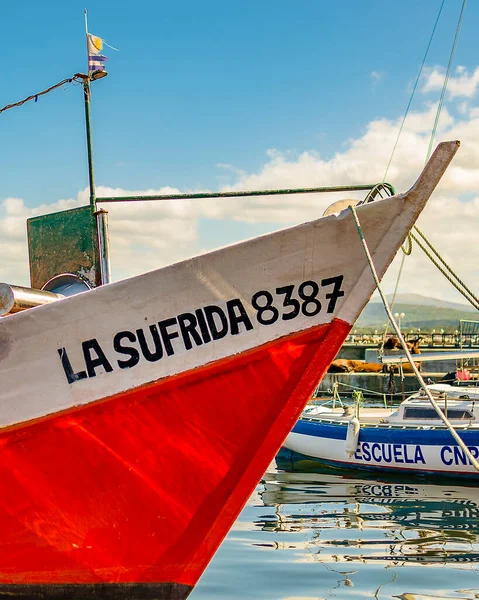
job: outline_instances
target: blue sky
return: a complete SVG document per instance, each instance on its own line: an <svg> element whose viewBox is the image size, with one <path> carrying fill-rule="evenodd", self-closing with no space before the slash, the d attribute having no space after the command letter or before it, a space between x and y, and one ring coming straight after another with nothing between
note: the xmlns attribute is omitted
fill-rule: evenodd
<svg viewBox="0 0 479 600"><path fill-rule="evenodd" d="M172 188L184 191L210 189L323 185L380 181L442 0L388 2L383 0L243 0L237 3L214 0L169 2L106 0L87 6L90 30L120 50L105 48L109 77L93 83L92 116L96 186L136 192ZM25 258L24 219L42 204L50 211L86 200L87 173L82 90L69 85L22 107L1 114L0 176L0 249L14 258L0 266L0 278L25 277L19 262ZM278 201L231 203L227 210L214 203L178 206L111 210L115 275L124 277L194 253L316 215L312 199L289 207ZM0 107L43 89L86 68L83 2L50 0L39 3L28 0L2 6L4 47L8 53L0 95ZM441 123L445 137L458 136L464 141L458 160L469 175L459 194L437 201L437 205L471 208L479 190L474 174L479 160L479 69L479 2L469 1L456 54L451 85L456 90L447 95ZM444 69L447 64L462 0L446 1L404 137L406 146L395 157L389 178L400 191L413 182L425 156ZM163 238L145 232L153 219ZM430 279L423 279L424 292L430 291ZM437 296L450 297L438 287Z"/></svg>
<svg viewBox="0 0 479 600"><path fill-rule="evenodd" d="M92 112L97 183L125 188L175 186L184 189L207 187L213 189L228 179L228 172L215 166L221 162L252 172L263 163L269 148L296 153L313 149L328 158L350 138L358 136L370 120L379 116L396 119L403 111L408 99L408 88L416 74L441 2L436 0L389 2L368 0L356 1L291 0L178 2L132 2L107 0L88 6L90 30L120 49L119 53L107 48L109 77L94 84ZM34 103L1 115L2 141L0 152L2 195L20 196L30 205L73 195L87 183L83 122L83 109L81 91L69 86ZM2 106L85 69L83 3L75 0L35 2L30 1L3 6L4 43L14 57L5 73L0 98ZM457 0L447 0L428 64L446 64L461 3ZM477 34L479 3L469 2L456 62L473 68L479 45Z"/></svg>

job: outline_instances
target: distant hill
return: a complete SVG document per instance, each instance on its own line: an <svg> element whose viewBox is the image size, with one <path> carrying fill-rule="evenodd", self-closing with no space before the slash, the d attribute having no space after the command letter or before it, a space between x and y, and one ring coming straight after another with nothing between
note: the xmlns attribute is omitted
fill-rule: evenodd
<svg viewBox="0 0 479 600"><path fill-rule="evenodd" d="M414 305L433 306L437 308L448 308L461 311L472 312L478 312L469 304L464 304L456 302L445 301L445 300L427 297L418 294L410 293L397 293L396 298L395 305L401 304L402 305ZM388 302L392 302L393 295L387 295ZM378 299L372 302L376 302L382 304Z"/></svg>
<svg viewBox="0 0 479 600"><path fill-rule="evenodd" d="M472 306L433 298L429 298L416 294L397 294L393 312L404 313L405 317L401 320L401 328L405 330L419 328L428 330L441 328L454 329L458 328L460 319L479 321L479 313ZM375 299L366 306L356 323L355 328L382 329L387 319L382 302ZM388 297L388 301L392 301L392 295Z"/></svg>

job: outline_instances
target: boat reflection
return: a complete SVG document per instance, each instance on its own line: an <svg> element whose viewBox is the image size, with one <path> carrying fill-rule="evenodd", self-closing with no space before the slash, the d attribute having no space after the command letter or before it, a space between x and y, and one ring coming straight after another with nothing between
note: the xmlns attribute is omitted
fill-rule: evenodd
<svg viewBox="0 0 479 600"><path fill-rule="evenodd" d="M479 488L461 481L461 486L444 478L431 480L383 474L379 477L366 473L328 469L288 451L281 451L276 460L277 470L268 471L263 480L263 488L260 494L264 506L276 508L255 524L265 531L300 532L305 541L300 545L321 562L352 562L370 563L376 561L384 561L397 565L409 563L436 565L454 563L458 565L479 562Z"/></svg>

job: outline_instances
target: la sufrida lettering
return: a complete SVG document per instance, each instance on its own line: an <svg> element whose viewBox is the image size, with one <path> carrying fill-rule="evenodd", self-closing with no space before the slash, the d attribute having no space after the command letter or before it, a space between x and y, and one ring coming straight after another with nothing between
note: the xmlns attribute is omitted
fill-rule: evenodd
<svg viewBox="0 0 479 600"><path fill-rule="evenodd" d="M70 361L66 348L62 347L58 351L67 380L70 384L86 378L91 378L102 372L111 373L115 368L125 369L134 367L143 359L152 363L173 355L180 348L187 350L222 339L228 334L235 335L252 330L256 326L271 326L279 320L288 321L301 315L308 318L314 317L322 311L334 313L337 302L346 295L342 289L343 275L322 279L320 284L313 280L302 281L297 287L292 284L276 288L273 293L267 290L261 290L252 295L250 304L254 317L249 316L241 300L237 298L226 301L224 309L216 305L211 305L162 320L145 328L118 331L113 337L112 348L117 357L116 362L112 362L107 355L111 356L111 350L106 353L96 338L89 339L81 343L85 369L75 372ZM324 299L322 303L318 295Z"/></svg>
<svg viewBox="0 0 479 600"><path fill-rule="evenodd" d="M367 462L383 463L390 464L402 463L407 464L426 464L421 447L420 445L409 446L405 444L373 443L366 442L361 442L354 456L357 460L361 460Z"/></svg>
<svg viewBox="0 0 479 600"><path fill-rule="evenodd" d="M166 356L172 356L175 352L173 341L178 337L186 350L224 338L227 334L236 335L242 330L249 331L253 329L253 324L240 299L226 301L226 311L215 305L206 306L191 313L185 313L158 322L145 329L141 328L135 331L123 330L114 334L112 346L118 357L116 364L121 370L133 367L139 363L141 356L150 362L156 362ZM82 347L85 369L75 373L65 348L57 349L67 379L70 384L88 377L95 377L98 369L102 368L107 374L115 369L96 338L83 341Z"/></svg>

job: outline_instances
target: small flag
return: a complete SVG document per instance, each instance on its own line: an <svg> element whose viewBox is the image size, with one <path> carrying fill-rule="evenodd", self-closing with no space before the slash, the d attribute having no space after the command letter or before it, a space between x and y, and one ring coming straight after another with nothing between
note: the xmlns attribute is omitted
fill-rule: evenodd
<svg viewBox="0 0 479 600"><path fill-rule="evenodd" d="M87 34L88 54L88 66L89 74L100 71L105 71L105 67L104 63L108 58L101 54L101 51L103 47L103 40L100 38L89 33Z"/></svg>

